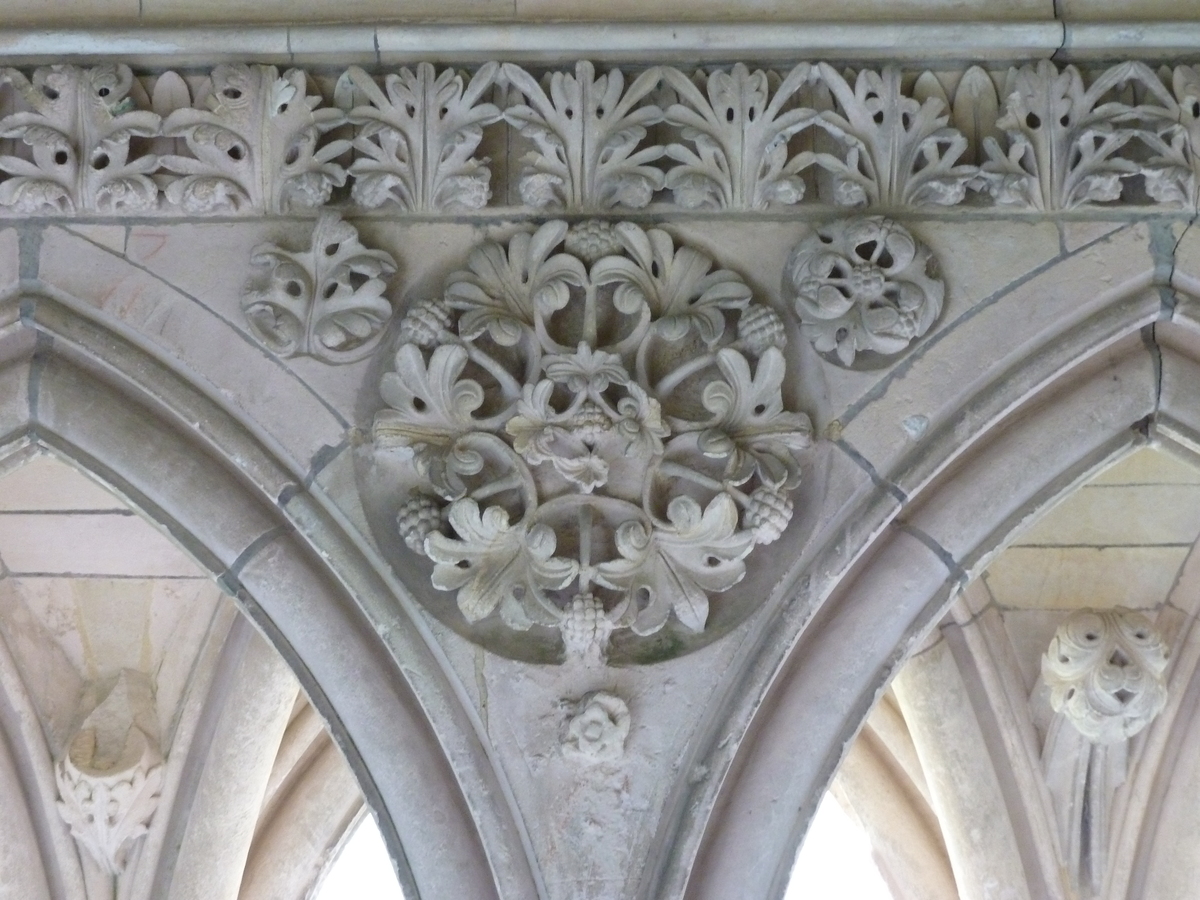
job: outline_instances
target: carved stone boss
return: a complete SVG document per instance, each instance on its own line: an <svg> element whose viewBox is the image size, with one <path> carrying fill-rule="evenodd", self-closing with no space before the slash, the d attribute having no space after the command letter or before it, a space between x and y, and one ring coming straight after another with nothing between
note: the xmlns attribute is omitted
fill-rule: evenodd
<svg viewBox="0 0 1200 900"><path fill-rule="evenodd" d="M388 408L376 415L375 450L407 457L413 489L395 519L408 548L433 560L432 583L439 590L456 591L460 613L473 623L496 614L510 630L542 625L559 629L568 657L600 661L615 629L650 636L672 617L692 632L705 627L711 597L740 581L753 546L777 540L792 516L791 492L800 480L798 453L811 444L810 420L783 405L785 325L737 275L662 231L634 224L550 222L503 243L487 242L471 253L466 268L449 276L443 296L415 304L399 324L401 344L380 389Z"/></svg>
<svg viewBox="0 0 1200 900"><path fill-rule="evenodd" d="M1042 676L1050 690L1050 702L1055 711L1063 714L1084 737L1095 744L1109 744L1124 740L1143 730L1164 708L1167 696L1164 674L1167 663L1167 649L1161 637L1145 617L1130 609L1080 611L1069 616L1058 629L1042 661Z"/></svg>
<svg viewBox="0 0 1200 900"><path fill-rule="evenodd" d="M78 843L105 872L114 877L124 871L133 842L145 834L158 804L163 775L162 758L157 736L157 716L150 682L145 674L124 669L113 681L91 685L85 693L83 707L95 706L85 717L54 768L59 794L58 810Z"/></svg>
<svg viewBox="0 0 1200 900"><path fill-rule="evenodd" d="M1188 65L1158 72L1134 61L1092 73L1045 61L991 73L977 66L960 73L905 73L894 67L843 72L825 63L801 63L785 73L736 65L693 73L659 65L627 78L618 68L600 72L589 62L539 76L511 63L486 63L470 74L423 64L378 77L353 67L334 80L269 66L221 65L203 79L170 72L136 77L125 64L0 70L0 137L12 142L0 162L0 212L61 215L98 213L279 214L317 208L339 196L363 209L389 208L426 213L484 209L494 198L490 162L478 154L488 128L511 129L512 142L528 146L507 177L525 207L591 211L669 204L688 209L759 210L808 202L887 209L968 203L1051 211L1120 200L1162 202L1194 210L1200 200L1197 142L1200 138L1200 71Z"/></svg>
<svg viewBox="0 0 1200 900"><path fill-rule="evenodd" d="M1042 756L1043 769L1057 824L1061 851L1075 887L1085 896L1099 895L1107 877L1114 795L1128 777L1130 739L1145 729L1163 709L1167 700L1166 682L1167 646L1148 618L1130 609L1117 608L1109 610L1080 610L1067 617L1059 627L1042 660L1042 678L1049 691L1050 705L1058 715L1048 728Z"/></svg>

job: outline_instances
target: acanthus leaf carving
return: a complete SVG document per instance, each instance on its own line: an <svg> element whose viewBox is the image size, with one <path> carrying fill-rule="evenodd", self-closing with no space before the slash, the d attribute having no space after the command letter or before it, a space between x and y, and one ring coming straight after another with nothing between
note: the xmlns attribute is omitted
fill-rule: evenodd
<svg viewBox="0 0 1200 900"><path fill-rule="evenodd" d="M616 68L598 77L591 62L580 61L573 73L551 72L540 83L523 69L508 62L502 66L502 77L525 97L526 103L511 106L504 111L504 118L538 149L526 155L518 183L522 201L534 208L558 206L573 210L599 210L620 205L632 208L645 207L664 183L663 171L649 164L665 154L662 146L641 146L647 134L647 127L663 120L661 108L645 101L662 79L658 68L643 71L626 89L623 74Z"/></svg>
<svg viewBox="0 0 1200 900"><path fill-rule="evenodd" d="M801 322L801 328L819 352L833 354L839 364L850 367L860 351L871 351L885 356L899 353L928 331L941 313L945 290L931 252L901 225L880 216L821 224L791 252L784 274L784 295L790 299Z"/></svg>
<svg viewBox="0 0 1200 900"><path fill-rule="evenodd" d="M374 208L390 202L410 211L429 211L484 208L491 195L488 163L473 156L481 141L484 127L500 120L501 112L494 104L479 101L499 75L498 63L484 64L464 86L462 74L447 68L439 74L430 63L420 63L415 71L405 68L385 78L386 95L366 72L354 66L346 74L371 104L352 108L348 120L361 127L353 145L359 155L348 169L353 177L352 197L363 207Z"/></svg>
<svg viewBox="0 0 1200 900"><path fill-rule="evenodd" d="M0 82L10 82L30 110L11 113L0 121L0 137L18 140L31 149L32 160L10 155L0 157L0 169L14 176L0 182L0 204L24 213L133 212L156 208L159 188L150 177L160 162L154 154L131 155L131 139L157 135L161 119L151 111L135 110L129 95L134 75L127 65L105 64L90 68L62 65L37 68L31 81L14 68L0 71Z"/></svg>
<svg viewBox="0 0 1200 900"><path fill-rule="evenodd" d="M397 271L394 259L385 251L368 249L361 244L356 229L333 212L323 212L315 224L309 248L295 253L270 243L255 248L251 260L254 264L271 267L268 285L259 289L247 288L242 297L242 309L253 334L273 352L285 357L310 355L329 363L344 363L359 360L371 352L392 314L391 302L384 296L386 277Z"/></svg>
<svg viewBox="0 0 1200 900"><path fill-rule="evenodd" d="M867 69L858 72L853 86L828 63L818 64L820 81L830 91L839 109L821 111L813 122L842 146L844 156L818 151L813 161L832 175L834 200L839 206L903 206L956 205L963 200L968 183L976 176L976 167L956 164L968 148L967 139L950 123L943 99L929 95L923 102L906 95L902 88L900 70L890 66L878 72Z"/></svg>
<svg viewBox="0 0 1200 900"><path fill-rule="evenodd" d="M327 202L334 187L344 185L347 171L334 161L351 147L349 141L335 140L318 147L320 137L345 121L341 110L321 106L322 97L308 92L308 78L300 69L289 69L280 77L277 67L238 65L219 65L212 73L204 109L185 108L173 111L163 124L164 135L183 139L192 156L172 155L162 158L163 167L180 175L165 188L168 201L190 213L248 210L278 214L301 209L318 207Z"/></svg>
<svg viewBox="0 0 1200 900"><path fill-rule="evenodd" d="M993 136L985 139L987 157L978 180L1000 205L1020 205L1042 210L1070 209L1091 202L1119 200L1124 180L1139 171L1139 165L1119 154L1134 137L1147 137L1151 132L1137 122L1144 112L1118 100L1101 101L1120 85L1135 83L1161 97L1166 95L1154 73L1142 63L1127 63L1108 69L1085 90L1083 79L1076 67L1068 65L1060 73L1051 61L1041 59L1036 66L1025 66L1009 71L1004 111L996 126L1007 134L1007 152Z"/></svg>
<svg viewBox="0 0 1200 900"><path fill-rule="evenodd" d="M1156 201L1180 205L1189 209L1200 209L1200 73L1195 66L1177 66L1171 73L1172 91L1159 90L1150 92L1160 105L1143 107L1148 128L1138 135L1154 154L1139 168L1145 179L1146 192Z"/></svg>
<svg viewBox="0 0 1200 900"><path fill-rule="evenodd" d="M788 142L818 116L814 110L793 105L797 93L809 83L812 69L808 63L799 64L772 90L772 75L759 69L752 73L740 62L728 71L714 70L704 79L705 95L696 84L677 69L664 69L664 80L682 100L666 109L665 121L682 129L682 138L692 146L676 143L666 146L666 155L680 163L667 171L665 184L682 208L708 207L738 209L764 209L773 203L788 205L799 203L806 191L801 172L815 160L810 151L790 156Z"/></svg>
<svg viewBox="0 0 1200 900"><path fill-rule="evenodd" d="M609 231L582 223L586 246L615 243L620 253L585 262L568 249L580 245L565 222L550 222L503 243L487 242L471 252L465 269L451 274L441 300L417 302L401 322L395 369L380 382L385 403L375 421L375 452L400 454L415 487L401 505L396 523L407 546L433 559L433 586L457 592L458 608L470 623L497 613L508 628L557 627L569 659L603 662L611 634L626 629L643 636L660 631L673 616L684 631L701 631L708 618L710 595L726 591L743 578L747 553L779 537L793 514L789 493L799 483L799 455L812 443L809 419L783 405L785 331L777 313L756 302L744 281L693 247L678 246L667 232L622 222Z"/></svg>
<svg viewBox="0 0 1200 900"><path fill-rule="evenodd" d="M132 844L148 831L148 825L158 806L164 769L158 742L153 693L147 675L124 669L111 683L91 685L83 702L88 706L99 698L72 738L64 755L56 762L55 773L59 794L58 810L76 840L106 873L115 877L124 871Z"/></svg>

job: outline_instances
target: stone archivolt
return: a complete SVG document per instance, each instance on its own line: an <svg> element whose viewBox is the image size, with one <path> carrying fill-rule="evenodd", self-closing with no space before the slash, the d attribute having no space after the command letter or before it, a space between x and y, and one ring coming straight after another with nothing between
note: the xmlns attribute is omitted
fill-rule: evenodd
<svg viewBox="0 0 1200 900"><path fill-rule="evenodd" d="M407 547L433 560L433 586L456 593L459 610L472 623L496 613L511 630L540 625L560 629L568 657L600 662L615 628L645 636L660 631L671 616L690 632L704 629L711 597L741 581L752 548L778 539L792 516L791 490L800 482L799 453L811 444L808 416L787 410L783 399L785 327L777 313L755 300L743 280L694 248L676 245L668 233L631 224L551 222L502 244L490 241L472 251L465 269L450 275L442 297L417 303L399 324L401 344L380 388L388 407L375 417L376 452L406 454L411 490L396 521Z"/></svg>
<svg viewBox="0 0 1200 900"><path fill-rule="evenodd" d="M803 63L784 73L738 65L692 73L656 66L628 78L617 68L600 73L589 62L539 77L512 63L482 65L471 75L425 63L377 78L356 67L324 85L300 70L241 64L217 66L208 77L185 79L173 72L137 78L126 65L40 67L29 76L13 68L0 70L11 91L1 97L0 137L13 141L14 151L0 157L0 207L21 214L111 214L124 212L277 214L314 209L334 200L362 208L430 213L483 209L493 198L493 171L478 149L509 142L485 140L487 128L509 128L513 144L529 148L502 179L527 208L598 212L614 208L760 210L809 202L883 208L993 204L1041 211L1123 200L1196 208L1200 75L1189 65L1158 73L1139 62L1123 63L1091 76L1044 61L991 74L976 66L961 73L905 73L895 67L844 73L825 63Z"/></svg>

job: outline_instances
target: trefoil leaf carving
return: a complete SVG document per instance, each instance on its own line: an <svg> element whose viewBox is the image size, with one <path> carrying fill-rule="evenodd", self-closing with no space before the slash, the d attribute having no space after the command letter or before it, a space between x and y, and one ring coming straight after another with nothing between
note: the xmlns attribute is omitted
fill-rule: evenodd
<svg viewBox="0 0 1200 900"><path fill-rule="evenodd" d="M386 278L396 272L396 261L385 251L368 249L361 244L356 229L333 212L323 212L314 226L310 247L297 253L270 243L255 248L251 260L255 265L271 267L266 287L248 287L242 296L242 309L252 334L269 349L282 357L309 355L333 364L353 362L370 354L392 314L391 302L385 297Z"/></svg>

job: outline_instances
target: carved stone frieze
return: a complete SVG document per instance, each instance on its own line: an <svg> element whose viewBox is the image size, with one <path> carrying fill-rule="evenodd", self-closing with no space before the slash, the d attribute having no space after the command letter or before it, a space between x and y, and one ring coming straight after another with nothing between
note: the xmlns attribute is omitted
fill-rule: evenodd
<svg viewBox="0 0 1200 900"><path fill-rule="evenodd" d="M611 762L621 759L624 754L624 746L630 730L631 718L627 705L621 698L606 692L595 692L583 698L575 707L574 713L567 721L561 749L566 758L587 764Z"/></svg>
<svg viewBox="0 0 1200 900"><path fill-rule="evenodd" d="M132 844L145 833L158 804L163 774L162 758L158 743L154 697L147 675L124 669L113 681L92 685L85 694L84 705L95 704L78 728L54 769L59 793L58 809L76 841L109 875L118 875L125 869Z"/></svg>
<svg viewBox="0 0 1200 900"><path fill-rule="evenodd" d="M470 73L423 64L387 74L352 67L339 76L259 65L222 64L207 77L174 73L136 75L125 65L41 67L28 74L7 67L0 76L0 137L15 143L0 159L0 211L62 215L138 211L183 215L295 213L332 203L433 214L511 205L593 213L619 208L754 210L806 204L898 209L962 204L1053 211L1122 200L1197 207L1197 70L1190 65L1157 72L1137 61L1091 71L1044 60L1008 69L908 73L894 66L843 71L827 63L801 63L785 70L753 69L741 63L694 72L656 65L629 74L579 61L571 70L531 71L510 62L487 62ZM478 150L513 146L496 173Z"/></svg>
<svg viewBox="0 0 1200 900"><path fill-rule="evenodd" d="M931 252L900 224L880 216L821 224L791 252L783 277L783 292L800 319L802 331L818 351L831 354L842 366L852 366L858 353L868 351L886 356L899 353L928 331L940 314L945 290Z"/></svg>
<svg viewBox="0 0 1200 900"><path fill-rule="evenodd" d="M296 253L272 244L264 244L254 249L251 261L257 265L270 267L269 281L264 288L247 287L242 298L242 308L252 333L271 351L285 357L310 355L332 364L347 363L370 354L393 313L391 303L384 295L387 277L396 271L395 259L385 251L368 249L360 243L357 230L334 213L327 211L316 222L309 247Z"/></svg>
<svg viewBox="0 0 1200 900"><path fill-rule="evenodd" d="M1163 639L1145 616L1131 610L1118 608L1111 610L1083 610L1072 614L1059 627L1042 660L1042 675L1050 691L1050 702L1055 711L1063 714L1084 737L1096 744L1111 744L1135 735L1146 727L1164 708L1167 698L1164 674L1167 664L1167 648Z"/></svg>
<svg viewBox="0 0 1200 900"><path fill-rule="evenodd" d="M690 633L705 629L711 597L740 582L753 546L776 541L792 517L791 493L800 479L799 454L811 444L810 420L784 406L785 330L779 315L756 299L742 278L660 229L552 221L503 243L487 242L472 251L465 269L451 274L441 297L414 303L400 323L394 370L384 376L380 390L388 408L377 414L374 427L375 454L395 467L391 481L410 485L394 519L407 547L433 560L432 586L456 593L458 610L472 624L497 616L508 629L557 628L569 658L602 661L614 629L647 637L673 621Z"/></svg>

